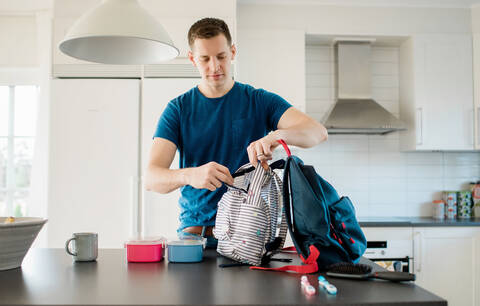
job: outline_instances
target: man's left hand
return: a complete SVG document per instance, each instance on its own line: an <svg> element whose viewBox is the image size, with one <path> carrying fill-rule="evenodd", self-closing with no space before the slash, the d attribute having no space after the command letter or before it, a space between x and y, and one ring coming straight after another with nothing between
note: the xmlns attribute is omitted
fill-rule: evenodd
<svg viewBox="0 0 480 306"><path fill-rule="evenodd" d="M259 160L263 165L267 165L267 161L272 159L272 152L279 144L274 133L271 133L258 140L253 142L247 147L247 151L250 163L252 166L256 167Z"/></svg>

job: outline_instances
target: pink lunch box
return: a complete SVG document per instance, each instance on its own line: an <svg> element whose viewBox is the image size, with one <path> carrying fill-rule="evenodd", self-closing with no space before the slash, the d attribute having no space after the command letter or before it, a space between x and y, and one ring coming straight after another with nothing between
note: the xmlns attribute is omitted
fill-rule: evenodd
<svg viewBox="0 0 480 306"><path fill-rule="evenodd" d="M165 238L156 238L154 239L132 240L125 243L125 247L127 251L127 262L157 262L163 260L166 242Z"/></svg>

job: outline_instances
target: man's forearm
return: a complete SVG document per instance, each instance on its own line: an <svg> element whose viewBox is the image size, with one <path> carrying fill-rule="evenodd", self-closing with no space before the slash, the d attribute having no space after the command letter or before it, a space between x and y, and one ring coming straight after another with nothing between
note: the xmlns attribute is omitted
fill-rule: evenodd
<svg viewBox="0 0 480 306"><path fill-rule="evenodd" d="M145 186L147 191L153 191L164 194L172 191L176 189L184 186L188 184L187 180L189 168L179 169L170 169L152 166L148 168L146 178L146 182Z"/></svg>
<svg viewBox="0 0 480 306"><path fill-rule="evenodd" d="M309 148L315 146L324 141L328 139L328 133L324 126L318 123L314 122L310 122L308 123L290 127L287 129L278 129L273 132L274 136L277 140L283 139L287 144L303 148Z"/></svg>

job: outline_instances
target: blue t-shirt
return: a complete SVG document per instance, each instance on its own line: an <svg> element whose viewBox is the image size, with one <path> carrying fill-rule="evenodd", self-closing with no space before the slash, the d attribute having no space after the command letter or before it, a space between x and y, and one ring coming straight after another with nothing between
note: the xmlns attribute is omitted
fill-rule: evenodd
<svg viewBox="0 0 480 306"><path fill-rule="evenodd" d="M216 98L207 98L196 87L170 101L159 120L154 137L160 137L171 141L176 145L180 155L179 167L183 168L200 166L213 161L225 166L232 174L242 165L249 162L246 148L252 142L258 140L277 128L278 121L282 115L291 105L278 95L262 89L256 89L249 85L235 82L231 90L223 96ZM179 231L190 226L205 226L214 225L217 208L217 204L226 190L225 185L212 192L206 189L196 189L191 186L187 185L181 188L181 196L179 200L180 210L180 226Z"/></svg>

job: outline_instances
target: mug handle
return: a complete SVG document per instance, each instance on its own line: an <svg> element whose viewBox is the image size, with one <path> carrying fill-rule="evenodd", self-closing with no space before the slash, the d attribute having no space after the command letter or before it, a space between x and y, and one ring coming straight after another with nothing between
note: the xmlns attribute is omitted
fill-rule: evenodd
<svg viewBox="0 0 480 306"><path fill-rule="evenodd" d="M77 253L72 253L70 250L69 245L71 241L77 239L75 238L70 238L70 239L66 241L65 247L65 251L69 254L73 256L77 256Z"/></svg>

